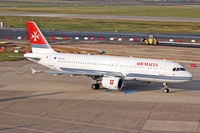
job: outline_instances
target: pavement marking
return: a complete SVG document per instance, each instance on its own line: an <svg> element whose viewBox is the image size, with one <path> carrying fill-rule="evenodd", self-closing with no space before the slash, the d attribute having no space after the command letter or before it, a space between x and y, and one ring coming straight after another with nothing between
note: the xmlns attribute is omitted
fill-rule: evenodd
<svg viewBox="0 0 200 133"><path fill-rule="evenodd" d="M172 121L156 120L147 120L147 121L143 127L142 130L155 131L166 131L171 132L169 131L174 132L194 132L194 133L198 132L198 128L199 122L197 121Z"/></svg>
<svg viewBox="0 0 200 133"><path fill-rule="evenodd" d="M36 116L41 116L51 113L58 111L62 109L69 108L71 108L78 105L89 102L89 101L94 100L105 97L109 95L111 95L111 93L107 94L105 94L101 96L97 96L93 98L84 100L74 103L67 105L63 107L59 107L46 112L41 113Z"/></svg>
<svg viewBox="0 0 200 133"><path fill-rule="evenodd" d="M106 89L105 92L116 92L118 90Z"/></svg>
<svg viewBox="0 0 200 133"><path fill-rule="evenodd" d="M71 108L78 105L89 102L89 101L104 97L112 94L110 93L111 94L106 94L101 96L97 96L93 98L85 100L80 101L75 103L70 104L63 107L59 107L46 112L43 112L37 115L35 115L40 117L44 115L58 111L65 108ZM25 73L14 68L9 66L8 68L11 70L20 74L22 74L26 77L32 77L32 76ZM15 121L15 122L10 122L9 121L9 125L11 125L11 123L13 124L14 123L16 124L18 122ZM27 118L23 118L21 119L22 121L27 120Z"/></svg>
<svg viewBox="0 0 200 133"><path fill-rule="evenodd" d="M33 118L34 119L38 118L42 120L54 121L67 123L78 124L86 126L90 126L104 128L119 130L124 131L139 133L143 133L143 131L134 130L134 129L125 128L115 127L103 125L89 123L83 122L74 121L66 120L59 119L47 117L42 117L31 115L21 114L9 112L0 111L0 113L8 114L9 115L13 115L25 117L29 117L29 119ZM144 133L146 133L145 131Z"/></svg>
<svg viewBox="0 0 200 133"><path fill-rule="evenodd" d="M198 133L200 133L200 120L197 122L199 122L198 129Z"/></svg>
<svg viewBox="0 0 200 133"><path fill-rule="evenodd" d="M70 104L63 107L61 107L55 108L45 112L40 113L36 115L35 116L35 117L42 118L42 116L46 115L47 114L55 112L66 108L71 108L75 106L89 102L89 101L97 99L111 95L112 93L107 94L109 93L102 95L101 96L97 96L93 98L85 100L84 100ZM18 123L16 119L15 121L7 122L6 125L16 125ZM23 121L28 120L31 118L25 117L21 118L20 121ZM2 112L1 110L0 112ZM27 114L26 116L28 116Z"/></svg>
<svg viewBox="0 0 200 133"><path fill-rule="evenodd" d="M0 124L0 127L4 127L8 129L8 128L11 129L15 129L28 131L42 133L55 133L53 132L41 130L30 128L19 126L13 126L2 124ZM1 130L1 129L0 128L0 130ZM2 128L2 130L3 130L3 129Z"/></svg>
<svg viewBox="0 0 200 133"><path fill-rule="evenodd" d="M139 92L139 90L131 90L127 91L124 91L124 94L127 94Z"/></svg>
<svg viewBox="0 0 200 133"><path fill-rule="evenodd" d="M32 77L32 76L23 72L16 69L12 67L8 66L9 69L17 73L22 74L26 77Z"/></svg>

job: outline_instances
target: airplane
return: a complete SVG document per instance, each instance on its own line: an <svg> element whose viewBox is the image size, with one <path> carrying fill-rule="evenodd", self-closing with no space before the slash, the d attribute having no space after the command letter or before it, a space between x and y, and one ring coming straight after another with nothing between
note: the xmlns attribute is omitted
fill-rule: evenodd
<svg viewBox="0 0 200 133"><path fill-rule="evenodd" d="M154 83L163 83L164 89L165 94L169 92L168 83L180 83L187 82L192 80L193 76L187 71L178 63L166 60L154 59L150 59L130 57L122 57L102 55L79 54L59 53L53 50L45 38L40 30L34 22L27 22L29 36L32 49L32 53L28 53L24 54L24 57L32 61L42 65L51 69L52 70L36 70L32 69L32 74L39 72L50 74L63 75L63 74L74 75L81 75L92 78L96 82L90 86L94 90L100 89L100 87L115 90L121 90L124 85L124 80L131 80Z"/></svg>

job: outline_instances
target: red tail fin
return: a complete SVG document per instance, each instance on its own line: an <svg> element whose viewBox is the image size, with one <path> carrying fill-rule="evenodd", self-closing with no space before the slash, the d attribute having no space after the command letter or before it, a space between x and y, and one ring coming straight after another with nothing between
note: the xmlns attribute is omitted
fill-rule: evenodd
<svg viewBox="0 0 200 133"><path fill-rule="evenodd" d="M52 49L43 35L40 30L34 22L27 22L29 35L32 49L33 54L34 53L54 53L56 52Z"/></svg>
<svg viewBox="0 0 200 133"><path fill-rule="evenodd" d="M47 40L46 40L41 32L37 26L34 22L27 22L28 30L31 44L37 44L44 45L48 45L48 44Z"/></svg>

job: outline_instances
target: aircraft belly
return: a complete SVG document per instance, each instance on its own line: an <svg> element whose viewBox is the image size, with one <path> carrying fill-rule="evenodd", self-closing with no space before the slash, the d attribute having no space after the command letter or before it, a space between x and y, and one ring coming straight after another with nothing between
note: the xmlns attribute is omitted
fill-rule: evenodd
<svg viewBox="0 0 200 133"><path fill-rule="evenodd" d="M192 79L189 77L182 77L174 76L158 75L144 74L130 73L125 76L127 76L126 79L129 80L135 80L144 81L153 82L164 83L162 82L171 83L179 83L186 82Z"/></svg>

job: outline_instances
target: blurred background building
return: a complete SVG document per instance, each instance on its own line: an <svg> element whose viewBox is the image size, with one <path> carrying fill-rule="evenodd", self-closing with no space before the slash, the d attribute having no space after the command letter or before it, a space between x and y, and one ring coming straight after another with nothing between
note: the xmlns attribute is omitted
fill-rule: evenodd
<svg viewBox="0 0 200 133"><path fill-rule="evenodd" d="M135 1L142 2L142 1L145 2L200 2L200 0L137 0Z"/></svg>

